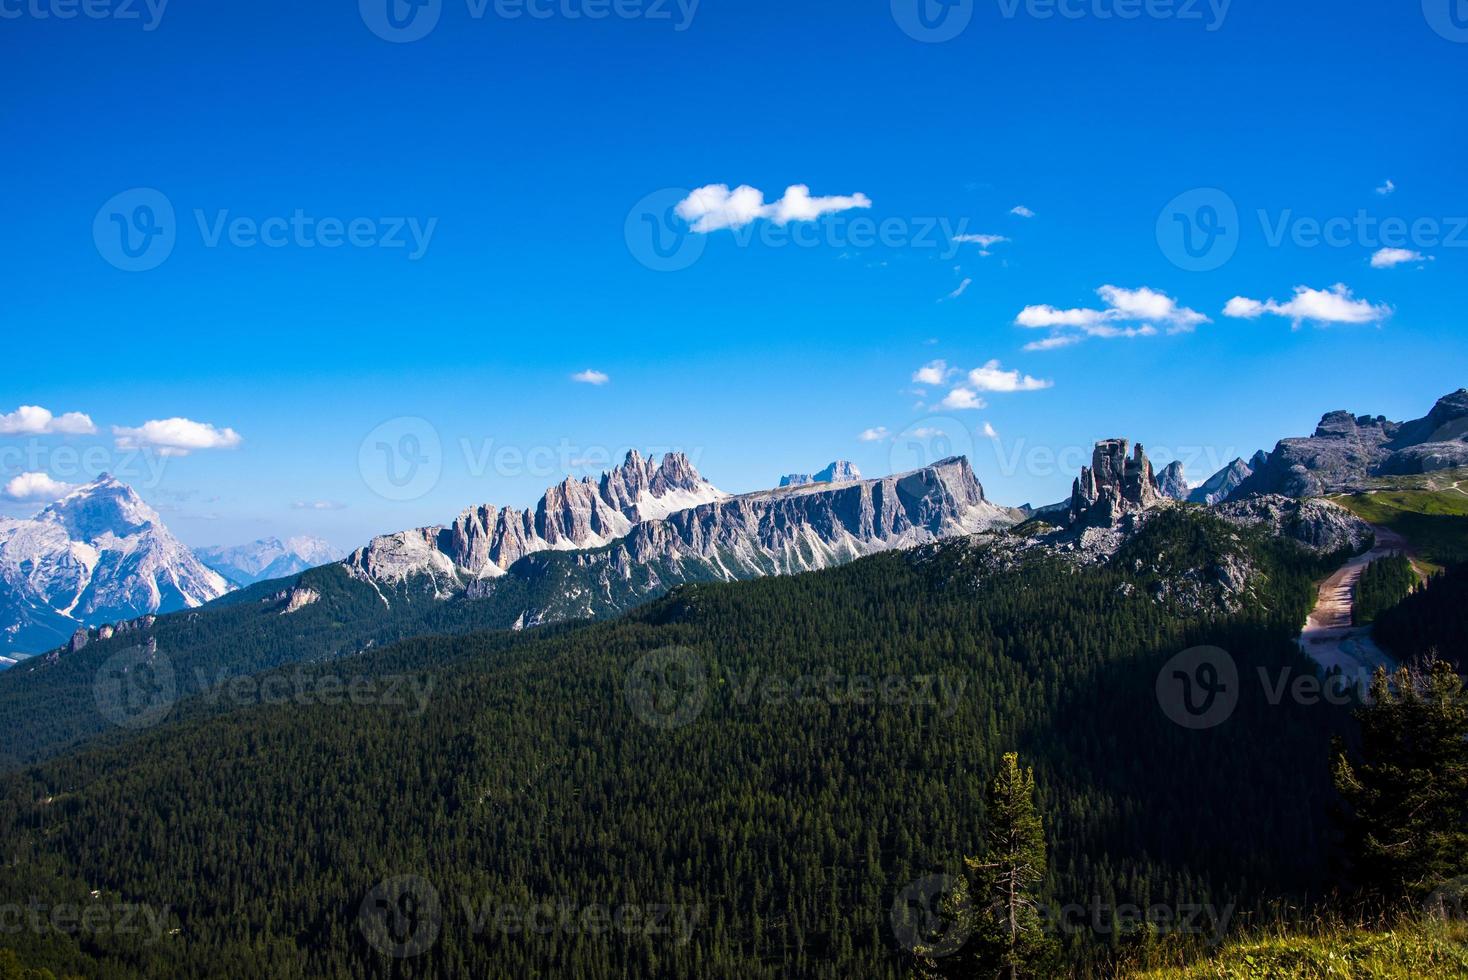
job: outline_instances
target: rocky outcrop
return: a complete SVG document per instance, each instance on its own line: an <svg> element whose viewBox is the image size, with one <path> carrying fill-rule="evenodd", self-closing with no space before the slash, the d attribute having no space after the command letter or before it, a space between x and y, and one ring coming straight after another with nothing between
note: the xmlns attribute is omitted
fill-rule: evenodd
<svg viewBox="0 0 1468 980"><path fill-rule="evenodd" d="M1190 491L1186 480L1184 466L1180 461L1174 461L1157 474L1156 480L1159 493L1165 498L1177 501L1182 501L1188 499Z"/></svg>
<svg viewBox="0 0 1468 980"><path fill-rule="evenodd" d="M282 615L292 614L319 601L321 597L319 593L313 589L305 587L298 587L290 591L287 601L286 606L282 611Z"/></svg>
<svg viewBox="0 0 1468 980"><path fill-rule="evenodd" d="M816 474L791 474L781 477L778 487L801 486L816 483L838 483L853 482L862 479L860 471L854 464L844 460L836 460Z"/></svg>
<svg viewBox="0 0 1468 980"><path fill-rule="evenodd" d="M1146 511L1163 499L1159 492L1152 466L1141 444L1137 444L1134 454L1128 455L1129 440L1117 438L1100 441L1094 445L1092 466L1083 468L1080 476L1073 485L1069 516L1072 527L1113 527L1127 514Z"/></svg>
<svg viewBox="0 0 1468 980"><path fill-rule="evenodd" d="M1265 528L1271 535L1290 538L1313 550L1327 553L1345 550L1357 552L1369 546L1374 539L1374 532L1369 524L1332 502L1320 499L1300 499L1279 495L1263 495L1221 504L1215 510L1220 517L1240 525Z"/></svg>
<svg viewBox="0 0 1468 980"><path fill-rule="evenodd" d="M1303 497L1366 489L1375 476L1413 474L1468 465L1468 389L1462 389L1439 400L1427 417L1404 423L1392 422L1381 416L1357 416L1341 410L1325 414L1312 437L1283 439L1262 464L1235 490L1230 499L1267 494Z"/></svg>

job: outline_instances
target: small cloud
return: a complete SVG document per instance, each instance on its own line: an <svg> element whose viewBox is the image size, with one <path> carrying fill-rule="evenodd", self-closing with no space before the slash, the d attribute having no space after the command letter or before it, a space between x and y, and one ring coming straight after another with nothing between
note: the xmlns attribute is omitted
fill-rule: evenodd
<svg viewBox="0 0 1468 980"><path fill-rule="evenodd" d="M980 255L989 255L988 250L995 244L1010 242L1009 238L1001 235L981 234L962 234L953 236L952 241L957 244L976 244L980 246Z"/></svg>
<svg viewBox="0 0 1468 980"><path fill-rule="evenodd" d="M1041 380L1028 375L1022 375L1018 370L1004 371L996 358L969 372L967 377L969 386L978 391L1006 393L1043 390L1053 387L1053 381Z"/></svg>
<svg viewBox="0 0 1468 980"><path fill-rule="evenodd" d="M600 386L608 384L611 379L606 373L592 369L585 370L571 375L571 380L576 383L587 384L595 386Z"/></svg>
<svg viewBox="0 0 1468 980"><path fill-rule="evenodd" d="M912 376L912 382L919 384L936 386L942 384L952 371L944 360L935 360L918 369Z"/></svg>
<svg viewBox="0 0 1468 980"><path fill-rule="evenodd" d="M232 428L217 429L214 425L177 417L168 419L148 421L137 427L112 427L116 448L125 450L156 449L161 456L181 457L198 450L237 448L243 438Z"/></svg>
<svg viewBox="0 0 1468 980"><path fill-rule="evenodd" d="M0 415L0 435L48 435L52 434L75 435L94 434L97 430L90 417L80 412L70 412L57 416L43 407L31 405L22 405L16 411Z"/></svg>
<svg viewBox="0 0 1468 980"><path fill-rule="evenodd" d="M858 437L862 442L878 442L885 441L889 436L888 430L885 427L879 426L864 430Z"/></svg>
<svg viewBox="0 0 1468 980"><path fill-rule="evenodd" d="M1224 311L1226 316L1242 319L1255 319L1267 313L1291 319L1295 328L1307 321L1320 325L1341 324L1363 324L1380 322L1393 312L1390 306L1373 304L1363 299L1356 299L1345 284L1337 284L1328 290L1318 290L1303 286L1296 286L1294 298L1287 302L1280 303L1272 299L1261 301L1240 296L1230 300Z"/></svg>
<svg viewBox="0 0 1468 980"><path fill-rule="evenodd" d="M826 214L852 209L868 209L873 204L866 195L812 197L808 186L803 184L791 185L779 200L766 205L763 192L747 185L742 185L731 191L726 184L711 184L697 189L675 207L676 213L691 225L691 230L696 233L708 233L723 229L739 229L759 219L771 220L782 226L793 221L813 221Z"/></svg>
<svg viewBox="0 0 1468 980"><path fill-rule="evenodd" d="M1011 209L1010 214L1028 219L1035 217L1035 212L1022 204Z"/></svg>
<svg viewBox="0 0 1468 980"><path fill-rule="evenodd" d="M939 428L921 426L908 431L908 435L917 440L927 440L939 436L945 435L944 431Z"/></svg>
<svg viewBox="0 0 1468 980"><path fill-rule="evenodd" d="M1081 342L1086 338L1082 334L1058 334L1050 337L1028 343L1022 349L1028 352L1035 352L1053 350L1073 345Z"/></svg>
<svg viewBox="0 0 1468 980"><path fill-rule="evenodd" d="M1385 269L1412 262L1423 262L1432 261L1434 257L1426 256L1419 252L1400 248L1382 248L1373 254L1371 261L1371 267L1378 269Z"/></svg>
<svg viewBox="0 0 1468 980"><path fill-rule="evenodd" d="M317 501L297 501L292 504L294 510L317 511L337 511L347 509L347 504L337 501L319 500Z"/></svg>
<svg viewBox="0 0 1468 980"><path fill-rule="evenodd" d="M41 472L25 472L9 480L3 488L3 495L13 501L38 501L51 502L63 497L73 489L72 485L54 480L48 474Z"/></svg>
<svg viewBox="0 0 1468 980"><path fill-rule="evenodd" d="M1377 195L1387 196L1391 194L1396 190L1396 186L1391 179L1387 179L1383 185L1375 188Z"/></svg>
<svg viewBox="0 0 1468 980"><path fill-rule="evenodd" d="M983 436L992 439L998 439L999 436L997 432L989 421L984 422L980 431Z"/></svg>
<svg viewBox="0 0 1468 980"><path fill-rule="evenodd" d="M964 278L957 287L944 298L950 300L955 299L963 295L972 282L972 278Z"/></svg>
<svg viewBox="0 0 1468 980"><path fill-rule="evenodd" d="M988 404L973 390L966 387L958 387L951 390L941 403L942 408L954 410L976 410L986 408Z"/></svg>

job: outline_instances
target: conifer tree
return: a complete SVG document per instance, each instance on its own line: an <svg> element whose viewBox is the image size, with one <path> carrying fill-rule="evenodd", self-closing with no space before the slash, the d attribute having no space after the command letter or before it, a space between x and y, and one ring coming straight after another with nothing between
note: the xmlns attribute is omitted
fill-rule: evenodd
<svg viewBox="0 0 1468 980"><path fill-rule="evenodd" d="M1468 872L1468 725L1468 703L1462 681L1449 664L1438 660L1417 671L1403 668L1390 677L1381 668L1375 673L1367 703L1356 712L1361 734L1359 756L1353 759L1338 747L1334 782L1350 808L1345 820L1346 842L1356 883L1367 896L1386 903L1416 902L1451 878Z"/></svg>

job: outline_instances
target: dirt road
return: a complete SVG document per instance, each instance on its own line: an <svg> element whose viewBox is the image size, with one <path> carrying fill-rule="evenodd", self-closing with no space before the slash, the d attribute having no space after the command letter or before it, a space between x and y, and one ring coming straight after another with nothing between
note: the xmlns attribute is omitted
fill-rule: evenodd
<svg viewBox="0 0 1468 980"><path fill-rule="evenodd" d="M1372 550L1349 561L1320 586L1316 606L1309 616L1300 636L1300 645L1325 671L1337 666L1348 675L1366 677L1379 665L1393 670L1397 663L1372 641L1369 626L1357 627L1352 625L1355 587L1367 565L1371 562L1398 552L1412 555L1407 543L1400 535L1384 527L1374 527L1377 542Z"/></svg>

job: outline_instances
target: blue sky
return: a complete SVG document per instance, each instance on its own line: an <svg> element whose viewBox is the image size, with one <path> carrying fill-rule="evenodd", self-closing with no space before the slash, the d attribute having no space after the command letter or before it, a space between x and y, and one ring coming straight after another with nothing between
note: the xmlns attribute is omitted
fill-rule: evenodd
<svg viewBox="0 0 1468 980"><path fill-rule="evenodd" d="M686 449L715 484L740 492L842 457L877 475L950 447L969 452L992 498L1011 504L1064 497L1078 456L1096 439L1120 434L1188 459L1190 477L1310 428L1328 408L1414 418L1468 380L1464 84L1468 36L1444 4L1160 3L1072 0L1061 17L1041 0L975 0L917 21L915 1L808 3L706 0L694 6L623 0L624 17L589 18L599 0L558 0L512 20L513 6L439 0L438 19L420 40L388 42L384 0L309 4L96 3L101 17L58 18L68 0L0 0L0 144L7 233L0 237L0 325L7 353L0 418L25 405L88 415L96 434L0 433L0 478L38 471L63 484L119 469L192 545L309 531L348 547L373 533L444 520L477 501L527 506L568 468L577 474L627 447ZM669 208L694 188L755 187L771 206L793 185L866 203L779 225L776 210L719 214L745 225L699 233ZM436 477L384 494L377 443L432 454ZM670 233L674 271L658 271L643 211ZM356 223L358 243L329 248L324 218ZM123 227L147 264L170 246L154 269L124 271ZM1047 337L1138 331L1043 350L1025 349ZM252 226L285 234L281 248L254 243ZM938 360L937 384L915 385L914 373ZM1311 222L1335 222L1330 243L1316 242ZM35 500L0 505L12 517L36 511ZM987 246L953 236L1003 236ZM1018 322L1080 324L1059 331Z"/></svg>

